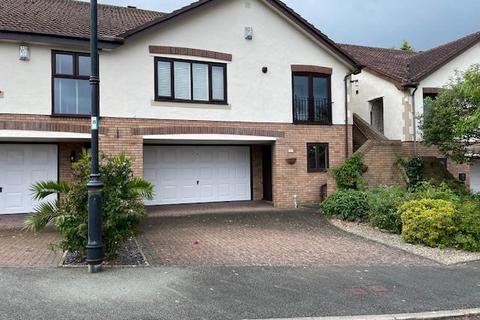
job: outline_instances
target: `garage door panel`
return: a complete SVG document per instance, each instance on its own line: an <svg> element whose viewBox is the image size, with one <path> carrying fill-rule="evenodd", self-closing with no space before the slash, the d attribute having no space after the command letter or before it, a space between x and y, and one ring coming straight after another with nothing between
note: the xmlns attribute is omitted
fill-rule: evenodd
<svg viewBox="0 0 480 320"><path fill-rule="evenodd" d="M7 150L7 164L10 165L17 165L24 164L24 151L22 150L12 150L13 147L9 147Z"/></svg>
<svg viewBox="0 0 480 320"><path fill-rule="evenodd" d="M5 179L3 183L6 185L15 186L20 186L24 185L25 181L25 176L24 178L23 170L15 170L9 169L5 174Z"/></svg>
<svg viewBox="0 0 480 320"><path fill-rule="evenodd" d="M49 174L48 170L34 170L36 171L32 171L29 182L30 181L32 183L38 181L43 181L48 180Z"/></svg>
<svg viewBox="0 0 480 320"><path fill-rule="evenodd" d="M198 197L197 194L197 190L195 186L193 185L183 185L181 189L181 194L176 197L180 201L181 198L187 199L195 199Z"/></svg>
<svg viewBox="0 0 480 320"><path fill-rule="evenodd" d="M22 208L23 206L23 193L5 193L5 203L6 209L10 209L8 210Z"/></svg>
<svg viewBox="0 0 480 320"><path fill-rule="evenodd" d="M4 190L0 195L0 214L5 214L28 213L33 212L35 207L40 203L32 199L31 185L39 181L48 180L52 180L57 181L57 155L58 153L56 145L32 144L0 144L0 172L5 173L0 176L0 186ZM52 201L56 197L52 195L43 201Z"/></svg>
<svg viewBox="0 0 480 320"><path fill-rule="evenodd" d="M34 164L37 165L43 165L48 164L49 159L49 155L47 151L34 150L32 153L32 159Z"/></svg>
<svg viewBox="0 0 480 320"><path fill-rule="evenodd" d="M164 186L159 189L159 194L162 200L167 200L165 201L172 200L176 200L177 198L177 190L178 190L177 186L173 186L167 185L168 186Z"/></svg>
<svg viewBox="0 0 480 320"><path fill-rule="evenodd" d="M144 176L156 186L157 193L154 201L147 201L146 205L154 205L209 202L251 200L250 181L250 148L243 146L234 147L230 146L145 146L145 154L156 155L145 160L144 166L145 170ZM153 167L157 171L155 176L149 172ZM176 190L175 195L172 190Z"/></svg>
<svg viewBox="0 0 480 320"><path fill-rule="evenodd" d="M154 165L157 161L157 157L156 150L148 149L147 148L144 152L144 160L145 166L151 165L152 164Z"/></svg>

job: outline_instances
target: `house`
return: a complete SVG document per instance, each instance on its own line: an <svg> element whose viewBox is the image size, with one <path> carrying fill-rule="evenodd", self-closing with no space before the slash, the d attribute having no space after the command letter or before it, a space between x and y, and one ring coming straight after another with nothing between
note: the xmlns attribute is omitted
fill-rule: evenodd
<svg viewBox="0 0 480 320"><path fill-rule="evenodd" d="M359 64L349 54L282 2L275 0L201 0L168 14L131 8L99 5L100 87L100 151L106 154L124 153L134 158L134 172L155 184L156 196L148 205L260 200L272 201L276 207L294 207L297 203L319 201L322 189L334 190L335 183L328 169L340 165L351 151L352 122L346 103L348 76L359 71ZM71 180L71 164L88 145L90 136L89 53L89 3L70 0L0 0L0 181L0 214L31 212L35 205L28 190L33 182L48 179Z"/></svg>
<svg viewBox="0 0 480 320"><path fill-rule="evenodd" d="M423 52L407 52L399 50L351 45L340 45L364 66L362 73L354 76L351 88L351 109L360 120L366 122L376 131L389 140L391 146L393 141L402 142L396 152L402 155L416 155L442 158L437 149L432 147L427 147L421 144L421 133L418 128L418 117L424 113L424 99L428 97L433 98L446 86L457 71L464 71L472 65L480 62L480 31L457 40ZM480 192L480 161L473 158L469 165L458 165L447 160L447 168L457 178L470 184L472 191ZM392 177L384 177L383 181Z"/></svg>

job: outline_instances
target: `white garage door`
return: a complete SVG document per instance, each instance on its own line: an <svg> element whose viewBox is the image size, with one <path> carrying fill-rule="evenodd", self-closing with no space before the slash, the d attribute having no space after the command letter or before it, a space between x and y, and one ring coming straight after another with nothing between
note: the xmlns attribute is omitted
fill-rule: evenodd
<svg viewBox="0 0 480 320"><path fill-rule="evenodd" d="M471 162L470 169L470 183L472 192L479 193L480 191L480 160L474 160Z"/></svg>
<svg viewBox="0 0 480 320"><path fill-rule="evenodd" d="M30 213L38 203L33 201L30 189L31 185L36 182L46 180L52 180L57 181L57 146L39 144L35 145L21 144L0 144L0 214ZM54 195L47 200L55 199Z"/></svg>
<svg viewBox="0 0 480 320"><path fill-rule="evenodd" d="M146 203L148 205L199 203L251 200L250 148L243 146L145 146L144 153L144 177L155 185L155 199Z"/></svg>

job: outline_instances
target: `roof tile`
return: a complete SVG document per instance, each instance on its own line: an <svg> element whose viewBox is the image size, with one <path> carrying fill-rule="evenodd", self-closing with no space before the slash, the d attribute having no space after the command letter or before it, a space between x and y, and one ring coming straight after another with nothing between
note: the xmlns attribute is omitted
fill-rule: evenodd
<svg viewBox="0 0 480 320"><path fill-rule="evenodd" d="M480 31L448 43L423 52L408 52L400 50L344 44L339 45L357 60L365 67L390 79L395 83L402 86L414 84L422 80L450 61L476 44L480 42Z"/></svg>
<svg viewBox="0 0 480 320"><path fill-rule="evenodd" d="M87 39L89 38L90 28L89 14L90 4L86 2L70 0L0 0L0 31L41 34L66 37ZM124 33L139 26L149 22L165 14L164 13L133 8L105 5L98 5L99 39L105 41L112 41L121 40L119 36Z"/></svg>

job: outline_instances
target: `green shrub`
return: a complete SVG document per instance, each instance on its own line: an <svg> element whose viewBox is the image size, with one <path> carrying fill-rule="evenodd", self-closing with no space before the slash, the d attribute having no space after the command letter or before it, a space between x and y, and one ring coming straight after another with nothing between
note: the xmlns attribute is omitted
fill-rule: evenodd
<svg viewBox="0 0 480 320"><path fill-rule="evenodd" d="M480 202L476 201L467 201L460 205L457 211L458 231L455 237L453 245L457 248L469 251L480 251Z"/></svg>
<svg viewBox="0 0 480 320"><path fill-rule="evenodd" d="M395 233L400 234L402 230L402 221L398 209L406 200L406 190L400 187L382 187L371 190L368 192L369 206L369 222L374 226L380 229Z"/></svg>
<svg viewBox="0 0 480 320"><path fill-rule="evenodd" d="M416 200L425 198L428 199L443 200L451 202L455 204L459 202L460 198L458 194L453 190L445 183L442 183L438 186L426 181L421 181L417 186L415 190L411 195L411 198Z"/></svg>
<svg viewBox="0 0 480 320"><path fill-rule="evenodd" d="M423 180L424 170L424 160L419 157L413 157L409 159L401 161L401 163L405 169L408 180L408 188L411 190L415 190L418 184Z"/></svg>
<svg viewBox="0 0 480 320"><path fill-rule="evenodd" d="M363 189L365 183L363 177L363 173L366 172L367 168L364 163L362 156L358 155L354 155L348 158L344 164L334 169L334 174L336 181L338 189L348 189L359 190Z"/></svg>
<svg viewBox="0 0 480 320"><path fill-rule="evenodd" d="M143 203L144 198L150 199L153 195L153 187L149 182L133 176L131 160L122 154L117 156L103 157L100 166L100 173L103 184L102 195L103 241L107 259L113 258L119 245L135 234L139 222L146 215ZM74 182L70 183L59 183L51 181L37 183L31 187L36 199L43 199L51 194L62 194L56 201L45 202L38 207L36 211L26 222L28 228L36 232L44 228L50 221L54 221L56 226L61 233L62 239L59 245L61 249L79 253L84 256L87 243L88 210L87 206L88 198L87 182L90 174L90 155L84 151L80 160L73 165Z"/></svg>
<svg viewBox="0 0 480 320"><path fill-rule="evenodd" d="M452 203L444 200L423 199L406 202L399 209L401 216L403 226L402 233L402 237L406 242L416 244L424 244L431 247L443 247L450 246L454 237L458 230L456 223L456 214L455 209Z"/></svg>
<svg viewBox="0 0 480 320"><path fill-rule="evenodd" d="M339 190L331 196L324 201L321 205L322 211L328 216L337 216L342 219L351 221L358 220L364 220L368 213L368 198L365 192L358 191L354 190Z"/></svg>

